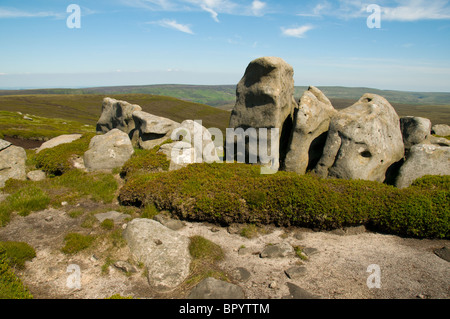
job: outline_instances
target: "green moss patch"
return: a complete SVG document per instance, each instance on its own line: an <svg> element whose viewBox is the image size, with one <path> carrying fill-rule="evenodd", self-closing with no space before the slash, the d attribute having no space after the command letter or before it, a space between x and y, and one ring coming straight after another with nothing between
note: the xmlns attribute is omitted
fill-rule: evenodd
<svg viewBox="0 0 450 319"><path fill-rule="evenodd" d="M10 263L8 257L4 248L0 247L0 299L32 299L33 297L26 286L24 286L21 280L14 273L11 268Z"/></svg>

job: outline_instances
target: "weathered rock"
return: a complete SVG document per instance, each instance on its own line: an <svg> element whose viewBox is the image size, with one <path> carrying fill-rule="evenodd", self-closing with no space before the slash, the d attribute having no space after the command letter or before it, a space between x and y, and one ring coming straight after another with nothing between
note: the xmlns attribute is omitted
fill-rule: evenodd
<svg viewBox="0 0 450 319"><path fill-rule="evenodd" d="M196 150L192 147L190 143L182 142L178 141L180 142L176 142L162 145L158 151L158 153L162 153L166 155L167 158L170 162L169 171L172 171L180 169L196 162Z"/></svg>
<svg viewBox="0 0 450 319"><path fill-rule="evenodd" d="M388 101L382 97L374 94L365 94L357 103L338 112L331 120L327 139L321 159L313 171L319 176L348 179L359 179L383 182L386 177L386 172L389 167L403 158L404 154L404 148L398 115Z"/></svg>
<svg viewBox="0 0 450 319"><path fill-rule="evenodd" d="M127 102L114 99L108 97L104 98L102 106L102 113L97 123L96 128L97 132L106 133L113 129L118 129L128 134L135 128L135 124L132 115L134 111L140 111L143 109L138 105L131 104Z"/></svg>
<svg viewBox="0 0 450 319"><path fill-rule="evenodd" d="M5 149L11 145L12 145L11 143L5 140L1 139L0 140L0 150L1 152L4 148Z"/></svg>
<svg viewBox="0 0 450 319"><path fill-rule="evenodd" d="M183 221L170 218L168 215L162 213L157 215L153 218L156 222L157 221L166 227L174 231L179 230L184 227L185 227L185 223Z"/></svg>
<svg viewBox="0 0 450 319"><path fill-rule="evenodd" d="M290 295L283 297L283 299L320 299L320 297L310 293L304 289L296 285L289 282L286 283L289 289Z"/></svg>
<svg viewBox="0 0 450 319"><path fill-rule="evenodd" d="M242 267L237 267L239 268L234 269L232 273L233 278L239 281L244 282L248 281L251 276L251 274L247 269Z"/></svg>
<svg viewBox="0 0 450 319"><path fill-rule="evenodd" d="M114 266L119 269L127 273L136 273L137 271L136 267L127 262L123 261L118 261L114 263Z"/></svg>
<svg viewBox="0 0 450 319"><path fill-rule="evenodd" d="M295 266L285 270L285 273L288 277L289 278L294 280L303 277L306 273L306 267L302 266Z"/></svg>
<svg viewBox="0 0 450 319"><path fill-rule="evenodd" d="M105 220L108 219L112 220L116 223L119 223L125 220L125 219L130 216L116 211L111 211L109 212L96 214L94 215L97 220L101 223Z"/></svg>
<svg viewBox="0 0 450 319"><path fill-rule="evenodd" d="M284 158L292 127L294 110L297 106L294 96L294 89L293 68L282 59L277 57L262 57L251 62L248 66L243 77L237 85L236 94L236 103L230 117L229 127L236 130L240 128L245 131L249 128L255 129L266 128L268 129L273 128L279 130L279 139L274 141L272 135L268 135L267 140L259 135L259 131L256 132L256 138L261 139L260 144L265 142L269 151L272 147L272 142L275 143L275 148L282 151L275 154L270 154L269 158L264 159L255 147L249 147L249 143L245 143L245 154L242 154L246 162L253 162L252 157L256 159L255 162L264 163L268 163L271 158L273 168L278 170L279 164L279 160ZM235 143L227 138L227 148L231 147ZM227 157L231 157L231 152L228 148L227 150Z"/></svg>
<svg viewBox="0 0 450 319"><path fill-rule="evenodd" d="M176 122L169 119L157 116L141 111L135 111L132 115L135 125L135 132L132 140L137 140L137 144L140 148L150 150L156 146L161 144L170 138L171 134L175 128L181 125Z"/></svg>
<svg viewBox="0 0 450 319"><path fill-rule="evenodd" d="M450 140L446 139L448 138L441 137L437 137L430 135L426 141L425 142L438 146L450 146Z"/></svg>
<svg viewBox="0 0 450 319"><path fill-rule="evenodd" d="M195 287L191 291L187 299L244 299L244 292L240 287L233 284L229 283L209 277L202 281Z"/></svg>
<svg viewBox="0 0 450 319"><path fill-rule="evenodd" d="M32 181L40 181L45 179L46 178L46 174L44 171L40 170L35 170L27 173L27 179L31 180Z"/></svg>
<svg viewBox="0 0 450 319"><path fill-rule="evenodd" d="M437 124L432 126L432 133L436 135L445 137L446 136L450 136L450 126L446 124Z"/></svg>
<svg viewBox="0 0 450 319"><path fill-rule="evenodd" d="M25 151L23 148L12 145L0 150L0 187L4 187L5 183L8 179L12 179L25 180L26 178L26 162L27 156Z"/></svg>
<svg viewBox="0 0 450 319"><path fill-rule="evenodd" d="M85 152L84 157L84 165L88 171L109 170L120 167L130 158L134 151L131 141L127 134L117 129L114 129L103 135L99 135L95 136L91 139L88 151Z"/></svg>
<svg viewBox="0 0 450 319"><path fill-rule="evenodd" d="M446 246L443 247L438 249L433 250L435 251L433 252L439 257L449 262L450 262L450 249Z"/></svg>
<svg viewBox="0 0 450 319"><path fill-rule="evenodd" d="M295 172L299 174L305 174L308 168L310 169L314 167L322 155L331 119L337 111L336 111L327 97L318 89L310 86L300 99L299 108L295 110L294 119L294 124L288 148L284 165L284 170Z"/></svg>
<svg viewBox="0 0 450 319"><path fill-rule="evenodd" d="M128 244L130 250L137 260L144 263L148 271L148 279L150 286L159 291L169 291L175 288L184 281L189 274L189 269L191 258L189 252L189 239L153 220L147 219L135 219L128 223L123 235Z"/></svg>
<svg viewBox="0 0 450 319"><path fill-rule="evenodd" d="M57 137L51 139L45 142L36 150L36 154L42 151L42 150L52 148L62 144L70 143L81 138L83 136L80 134L67 134L65 135L61 135Z"/></svg>
<svg viewBox="0 0 450 319"><path fill-rule="evenodd" d="M419 144L413 146L410 150L409 154L405 162L401 167L395 185L400 188L404 188L410 186L413 182L415 180L426 175L450 175L450 147L444 147L428 144Z"/></svg>
<svg viewBox="0 0 450 319"><path fill-rule="evenodd" d="M426 140L430 136L431 130L431 121L427 118L408 116L400 118L400 123L403 139L404 145L406 149L410 149L414 145L419 144Z"/></svg>
<svg viewBox="0 0 450 319"><path fill-rule="evenodd" d="M199 122L190 120L185 120L172 132L171 137L172 140L177 141L179 140L183 143L188 143L194 148L195 152L195 162L198 163L206 162L209 163L218 162L219 158L217 152L214 142L213 142L211 133Z"/></svg>
<svg viewBox="0 0 450 319"><path fill-rule="evenodd" d="M286 257L293 254L294 252L294 248L289 244L285 242L280 243L266 246L263 250L260 255L261 258L273 258Z"/></svg>

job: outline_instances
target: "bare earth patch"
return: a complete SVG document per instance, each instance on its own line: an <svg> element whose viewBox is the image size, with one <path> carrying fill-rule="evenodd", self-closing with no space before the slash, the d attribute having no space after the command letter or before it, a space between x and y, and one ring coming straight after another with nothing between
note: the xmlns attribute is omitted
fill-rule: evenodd
<svg viewBox="0 0 450 319"><path fill-rule="evenodd" d="M292 283L321 298L340 299L354 298L363 299L383 298L396 299L423 298L450 298L450 271L449 262L437 256L433 251L449 245L449 240L419 240L369 232L364 232L351 235L341 235L330 232L315 232L308 230L269 227L268 231L251 239L245 238L237 234L230 234L226 228L207 224L187 222L178 232L186 236L202 236L221 246L225 254L225 259L219 265L229 276L231 280L241 286L249 299L281 299L290 295L287 283ZM26 217L14 216L8 225L0 229L0 240L24 241L35 248L37 256L31 261L26 263L26 269L17 272L36 298L93 299L106 298L116 294L138 298L159 298L150 289L143 269L138 267L137 273L127 274L112 265L105 266L108 257L118 260L130 261L130 252L126 246L111 252L109 246L100 238L95 245L74 255L67 255L61 252L66 234L72 232L91 234L96 230L81 228L82 218L70 218L67 213L61 210L49 209ZM260 253L268 245L272 245L286 241L293 246L312 249L303 249L309 253L308 260L303 260L294 253L287 257L273 258L261 258ZM371 273L367 272L368 265L379 265L381 272L381 288L368 289L367 280ZM81 272L81 289L68 288L67 282L69 276L68 265L79 265ZM291 280L284 271L295 266L306 267L306 272ZM250 274L249 279L236 277L236 268L245 268Z"/></svg>

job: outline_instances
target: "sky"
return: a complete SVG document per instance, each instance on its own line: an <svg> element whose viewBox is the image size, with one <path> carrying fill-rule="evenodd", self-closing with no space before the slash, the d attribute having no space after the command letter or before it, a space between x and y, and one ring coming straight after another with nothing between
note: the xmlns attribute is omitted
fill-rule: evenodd
<svg viewBox="0 0 450 319"><path fill-rule="evenodd" d="M383 89L429 92L450 92L450 0L367 0L288 0L284 1L264 0L101 0L94 1L76 0L44 0L22 1L2 0L0 4L0 88L49 88L163 84L236 85L242 77L248 64L254 59L265 56L279 56L294 68L295 85L367 87Z"/></svg>

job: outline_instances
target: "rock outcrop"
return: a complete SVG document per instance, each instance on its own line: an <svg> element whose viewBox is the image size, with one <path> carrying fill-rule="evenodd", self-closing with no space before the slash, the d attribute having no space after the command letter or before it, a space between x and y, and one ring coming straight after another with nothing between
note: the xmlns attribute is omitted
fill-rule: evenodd
<svg viewBox="0 0 450 319"><path fill-rule="evenodd" d="M0 188L5 186L5 182L10 179L26 180L26 162L27 156L25 151L22 147L15 146L8 142L0 139Z"/></svg>
<svg viewBox="0 0 450 319"><path fill-rule="evenodd" d="M320 90L315 87L310 87L303 95L300 100L299 108L295 110L294 119L294 124L288 148L284 165L284 170L295 172L299 174L305 174L308 168L314 168L322 154L330 124L331 119L337 112L334 108L329 100Z"/></svg>
<svg viewBox="0 0 450 319"><path fill-rule="evenodd" d="M400 123L405 149L410 149L414 145L419 144L428 139L431 133L431 121L428 119L420 117L407 116L400 118Z"/></svg>
<svg viewBox="0 0 450 319"><path fill-rule="evenodd" d="M118 129L114 129L103 135L98 135L93 137L90 142L88 151L84 152L84 164L87 170L88 171L111 170L115 168L123 166L126 161L130 158L134 151L131 141L127 134Z"/></svg>
<svg viewBox="0 0 450 319"><path fill-rule="evenodd" d="M80 134L64 134L66 135L61 135L51 139L45 142L36 150L36 154L40 152L45 149L53 148L59 145L64 144L71 143L76 140L80 139L83 136Z"/></svg>
<svg viewBox="0 0 450 319"><path fill-rule="evenodd" d="M383 182L388 168L393 164L401 160L404 155L404 148L398 115L388 101L382 97L374 94L365 94L357 103L337 113L331 121L327 139L322 156L314 171L318 176L348 179L360 179Z"/></svg>
<svg viewBox="0 0 450 319"><path fill-rule="evenodd" d="M126 228L123 233L123 237L125 238L132 253L138 261L142 262L147 267L148 279L150 286L158 291L163 292L173 290L185 280L189 274L189 270L191 259L189 252L189 239L166 227L156 221L148 219L135 219L128 223Z"/></svg>
<svg viewBox="0 0 450 319"><path fill-rule="evenodd" d="M445 147L428 144L418 144L411 147L409 154L405 162L401 167L395 185L399 188L404 188L410 186L414 180L415 180L426 175L450 175L450 147Z"/></svg>
<svg viewBox="0 0 450 319"><path fill-rule="evenodd" d="M169 139L174 129L180 126L180 124L176 122L169 119L157 116L141 111L136 111L132 113L132 117L135 124L135 131L132 137L133 141L139 148L150 150L156 146L161 144Z"/></svg>
<svg viewBox="0 0 450 319"><path fill-rule="evenodd" d="M114 99L108 97L104 98L102 106L102 113L97 123L96 130L100 133L106 133L111 130L116 128L128 134L130 134L135 127L135 124L132 115L134 111L140 111L143 109L138 105L131 104L127 102Z"/></svg>
<svg viewBox="0 0 450 319"><path fill-rule="evenodd" d="M242 128L244 131L249 128L259 129L260 128L272 128L279 129L279 141L278 154L272 154L273 161L278 165L280 159L284 158L290 134L290 130L292 126L294 110L297 106L294 96L294 89L293 68L283 60L277 57L264 57L252 61L248 66L243 77L237 86L236 93L236 103L231 115L229 127L235 129ZM258 158L258 162L262 162L258 155L257 150L246 143L246 147L244 156L247 158L254 156ZM270 137L268 143L268 149L271 148L272 137ZM227 141L227 147L232 145L234 141ZM226 150L229 154L231 150Z"/></svg>
<svg viewBox="0 0 450 319"><path fill-rule="evenodd" d="M445 124L437 124L432 126L432 133L439 136L450 136L450 126Z"/></svg>

